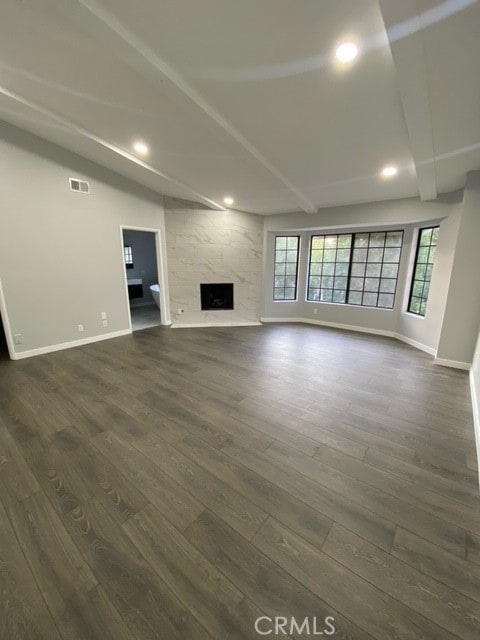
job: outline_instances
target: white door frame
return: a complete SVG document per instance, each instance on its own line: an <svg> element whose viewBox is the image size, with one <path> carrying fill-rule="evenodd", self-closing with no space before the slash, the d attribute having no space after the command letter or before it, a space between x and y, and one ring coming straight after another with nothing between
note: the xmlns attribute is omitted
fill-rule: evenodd
<svg viewBox="0 0 480 640"><path fill-rule="evenodd" d="M16 360L16 355L15 351L13 338L5 299L3 291L1 279L0 280L0 314L2 319L3 327L6 339L9 355L12 360Z"/></svg>
<svg viewBox="0 0 480 640"><path fill-rule="evenodd" d="M133 330L131 321L130 306L128 294L127 273L125 267L123 230L127 230L155 233L155 239L156 255L160 300L160 324L166 326L171 325L170 302L169 297L167 273L166 248L166 242L163 229L155 228L143 227L120 224L120 231L121 262L124 275L125 297L127 307L129 328L130 332Z"/></svg>

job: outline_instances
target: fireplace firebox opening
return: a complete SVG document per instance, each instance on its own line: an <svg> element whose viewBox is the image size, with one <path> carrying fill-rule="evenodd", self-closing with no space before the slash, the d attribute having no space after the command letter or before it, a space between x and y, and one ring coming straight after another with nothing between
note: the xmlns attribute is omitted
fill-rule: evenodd
<svg viewBox="0 0 480 640"><path fill-rule="evenodd" d="M201 310L233 310L234 306L233 289L233 283L220 283L206 284L200 284L201 296Z"/></svg>

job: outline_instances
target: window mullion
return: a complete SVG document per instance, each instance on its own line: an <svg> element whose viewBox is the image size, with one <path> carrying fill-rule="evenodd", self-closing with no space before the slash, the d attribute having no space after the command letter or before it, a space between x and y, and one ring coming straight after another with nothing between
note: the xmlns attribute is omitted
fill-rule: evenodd
<svg viewBox="0 0 480 640"><path fill-rule="evenodd" d="M351 277L353 261L353 253L355 242L355 240L356 234L354 233L349 235L351 235L351 241L349 261L349 266L347 280L346 303L347 305L348 303L350 293Z"/></svg>

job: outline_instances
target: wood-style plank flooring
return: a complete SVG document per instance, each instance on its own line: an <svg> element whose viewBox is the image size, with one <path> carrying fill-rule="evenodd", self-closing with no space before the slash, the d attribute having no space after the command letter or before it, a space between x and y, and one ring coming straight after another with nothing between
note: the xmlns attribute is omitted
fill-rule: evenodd
<svg viewBox="0 0 480 640"><path fill-rule="evenodd" d="M477 469L467 373L433 365L430 356L390 339L293 324L256 327L169 330L158 326L129 336L17 362L0 361L0 640L234 640L260 638L253 625L258 617L335 618L336 638L391 640L464 640L480 638L480 516Z"/></svg>

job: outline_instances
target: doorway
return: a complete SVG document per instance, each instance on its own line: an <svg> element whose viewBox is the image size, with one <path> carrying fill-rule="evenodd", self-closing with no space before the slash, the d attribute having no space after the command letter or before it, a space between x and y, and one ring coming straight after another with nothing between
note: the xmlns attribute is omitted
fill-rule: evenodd
<svg viewBox="0 0 480 640"><path fill-rule="evenodd" d="M0 362L5 361L10 359L6 337L5 330L3 325L2 316L0 312Z"/></svg>
<svg viewBox="0 0 480 640"><path fill-rule="evenodd" d="M0 363L14 358L14 352L7 312L5 300L3 293L2 284L0 280Z"/></svg>
<svg viewBox="0 0 480 640"><path fill-rule="evenodd" d="M160 231L139 228L125 227L121 226L122 244L122 254L125 272L126 287L132 331L142 330L164 324L169 324L167 320L167 309L165 309L165 295L162 284L162 269L160 247Z"/></svg>

